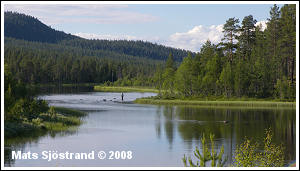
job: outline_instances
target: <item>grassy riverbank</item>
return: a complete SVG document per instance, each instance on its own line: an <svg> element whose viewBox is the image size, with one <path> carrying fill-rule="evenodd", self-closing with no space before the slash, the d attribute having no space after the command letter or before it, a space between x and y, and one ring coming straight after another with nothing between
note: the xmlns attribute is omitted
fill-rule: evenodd
<svg viewBox="0 0 300 171"><path fill-rule="evenodd" d="M65 84L67 83L60 84L56 84L52 83L43 84L39 83L40 84L33 84L30 86L37 87L60 87L58 86L67 87L86 86L95 86L101 84L99 83L76 83L78 84L74 83Z"/></svg>
<svg viewBox="0 0 300 171"><path fill-rule="evenodd" d="M168 105L189 105L206 106L231 107L289 107L296 108L296 102L288 102L268 101L259 100L257 101L250 101L232 100L205 100L197 99L199 100L181 99L171 99L173 100L167 99L160 99L151 97L149 98L144 98L136 99L134 103L145 104Z"/></svg>
<svg viewBox="0 0 300 171"><path fill-rule="evenodd" d="M205 106L210 107L208 106L223 107L289 107L296 108L296 102L291 102L281 101L278 99L266 99L244 98L246 97L238 98L215 97L193 98L182 98L184 99L174 97L171 99L155 96L153 97L141 98L134 101L135 103L144 104L167 105L190 105ZM111 92L149 92L160 93L157 89L152 88L138 87L124 87L108 86L104 86L94 86L94 91Z"/></svg>
<svg viewBox="0 0 300 171"><path fill-rule="evenodd" d="M50 107L49 111L44 113L40 113L38 117L31 120L24 120L20 122L5 122L4 127L5 138L22 137L34 136L38 135L42 135L48 132L56 132L65 131L77 126L81 124L82 123L81 118L82 117L86 115L86 113L79 111L71 109L60 107Z"/></svg>
<svg viewBox="0 0 300 171"><path fill-rule="evenodd" d="M124 87L108 86L94 86L94 91L109 92L152 92L156 93L160 92L158 90L153 88L139 87Z"/></svg>

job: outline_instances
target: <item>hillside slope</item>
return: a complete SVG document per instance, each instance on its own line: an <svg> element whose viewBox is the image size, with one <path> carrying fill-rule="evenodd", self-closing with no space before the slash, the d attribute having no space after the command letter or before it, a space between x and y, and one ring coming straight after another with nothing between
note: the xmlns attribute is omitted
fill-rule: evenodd
<svg viewBox="0 0 300 171"><path fill-rule="evenodd" d="M34 41L52 43L57 43L63 40L67 40L79 38L79 37L69 34L64 33L64 32L53 29L39 21L38 19L27 15L14 12L5 12L4 17L4 33L5 37L12 37L17 39L21 39L30 41Z"/></svg>
<svg viewBox="0 0 300 171"><path fill-rule="evenodd" d="M47 43L53 43L61 45L71 47L69 46L90 50L96 50L109 51L121 54L152 59L159 60L166 60L170 53L172 53L175 61L181 62L184 57L188 55L188 51L180 49L173 48L148 42L140 41L118 40L89 40L82 38L60 31L55 30L44 24L36 18L31 16L14 12L5 12L4 21L4 33L5 37L10 37L15 39L19 39L29 41L33 41ZM189 52L193 55L195 53Z"/></svg>

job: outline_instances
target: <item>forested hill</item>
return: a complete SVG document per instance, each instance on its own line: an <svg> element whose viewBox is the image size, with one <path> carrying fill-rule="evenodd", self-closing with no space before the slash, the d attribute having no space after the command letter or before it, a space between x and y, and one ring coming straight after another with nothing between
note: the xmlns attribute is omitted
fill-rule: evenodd
<svg viewBox="0 0 300 171"><path fill-rule="evenodd" d="M54 43L59 44L70 47L75 47L90 50L95 50L110 51L116 53L133 56L153 59L158 60L166 60L169 54L172 53L175 61L181 61L188 53L188 51L164 46L148 42L140 41L116 40L89 40L82 38L53 29L39 21L38 19L31 16L14 12L5 12L4 21L4 33L5 37L9 37L29 41L33 41L47 43ZM190 53L193 55L195 53Z"/></svg>
<svg viewBox="0 0 300 171"><path fill-rule="evenodd" d="M187 56L188 55L188 51L164 46L162 45L155 44L148 42L137 40L139 41L127 40L97 40L77 39L73 39L75 40L62 41L61 44L69 46L78 47L86 49L95 50L100 50L111 51L123 54L134 56L149 58L157 60L166 60L170 53L172 53L174 60L177 61L181 62L183 58ZM195 53L190 52L194 57Z"/></svg>
<svg viewBox="0 0 300 171"><path fill-rule="evenodd" d="M79 38L79 37L69 34L64 33L64 32L53 29L39 21L38 19L27 15L14 12L5 12L4 17L4 35L7 37L12 37L17 39L21 39L30 41L34 41L52 43L56 43L63 40L68 40L72 39Z"/></svg>

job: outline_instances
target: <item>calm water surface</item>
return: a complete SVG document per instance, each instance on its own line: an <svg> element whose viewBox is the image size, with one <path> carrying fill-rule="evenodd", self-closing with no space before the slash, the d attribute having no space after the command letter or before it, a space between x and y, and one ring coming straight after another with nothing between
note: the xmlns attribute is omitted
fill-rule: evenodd
<svg viewBox="0 0 300 171"><path fill-rule="evenodd" d="M274 109L232 108L207 108L191 106L168 106L146 105L134 104L130 102L137 98L156 95L153 93L125 93L125 103L120 103L120 93L96 92L83 92L81 93L57 94L41 95L40 98L47 100L50 105L67 107L85 111L89 114L83 118L84 123L75 130L54 134L50 134L35 138L11 140L6 140L5 151L5 166L12 166L116 166L183 166L182 159L183 155L192 156L196 145L201 148L200 138L203 133L207 135L211 133L215 134L216 144L215 148L219 149L223 143L225 150L225 154L229 159L227 164L230 164L233 156L236 145L242 142L245 136L263 144L264 129L271 127L274 135L273 139L275 144L283 143L286 148L286 162L296 159L295 155L296 145L295 141L296 121L296 110L287 108ZM24 152L33 152L37 153L41 156L41 151L74 152L84 152L88 153L94 150L95 152L102 151L132 151L134 157L129 160L116 159L112 160L106 159L102 160L98 159L95 153L95 160L56 160L48 161L44 159L28 160L12 160L10 155L12 150L21 150ZM226 125L224 120L229 121Z"/></svg>

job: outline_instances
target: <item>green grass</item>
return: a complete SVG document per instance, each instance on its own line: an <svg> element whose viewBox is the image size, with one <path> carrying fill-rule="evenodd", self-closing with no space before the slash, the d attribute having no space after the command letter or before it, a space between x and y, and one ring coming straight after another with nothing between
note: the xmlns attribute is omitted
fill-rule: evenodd
<svg viewBox="0 0 300 171"><path fill-rule="evenodd" d="M43 122L44 125L47 130L53 132L59 132L68 130L74 127L75 126L79 125L82 122L77 118L68 118L66 119L60 119L59 121L55 122Z"/></svg>
<svg viewBox="0 0 300 171"><path fill-rule="evenodd" d="M58 113L62 114L66 116L72 116L81 117L86 115L87 114L81 111L67 108L61 107L54 107L55 111Z"/></svg>
<svg viewBox="0 0 300 171"><path fill-rule="evenodd" d="M151 92L158 93L159 91L157 89L144 87L124 87L108 86L94 86L94 90L96 91L107 92Z"/></svg>
<svg viewBox="0 0 300 171"><path fill-rule="evenodd" d="M15 122L5 122L5 137L7 138L24 137L35 137L39 135L43 135L47 132L51 132L52 133L70 130L77 126L79 126L82 122L81 117L85 116L87 114L86 113L72 109L60 107L54 107L55 113L55 115L52 115L48 112L44 113L40 113L38 117L30 121Z"/></svg>
<svg viewBox="0 0 300 171"><path fill-rule="evenodd" d="M80 83L76 84L73 83L69 84L62 84L62 86L67 87L80 86L94 86L100 84L98 83Z"/></svg>
<svg viewBox="0 0 300 171"><path fill-rule="evenodd" d="M266 101L236 101L238 100L230 101L222 101L198 100L185 100L177 99L169 100L163 99L145 98L135 99L135 103L143 104L147 104L166 105L188 105L207 106L218 106L237 107L289 107L296 108L296 102L286 102Z"/></svg>
<svg viewBox="0 0 300 171"><path fill-rule="evenodd" d="M49 83L45 84L40 83L36 84L32 84L31 86L40 87L55 87L60 86L67 87L82 86L92 86L99 85L99 83L76 83L78 84L72 83L65 83L61 84Z"/></svg>

